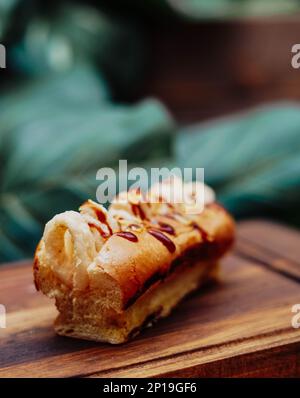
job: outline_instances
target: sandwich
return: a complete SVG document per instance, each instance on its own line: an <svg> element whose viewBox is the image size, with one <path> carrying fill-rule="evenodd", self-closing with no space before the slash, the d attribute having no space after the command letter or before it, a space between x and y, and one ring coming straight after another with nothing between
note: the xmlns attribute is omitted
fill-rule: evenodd
<svg viewBox="0 0 300 398"><path fill-rule="evenodd" d="M150 189L146 199L139 189L120 193L106 210L102 205L91 200L86 201L78 211L69 211L56 215L46 224L44 232L36 250L33 269L36 288L55 301L59 314L54 325L56 332L60 335L116 344L123 343L137 335L144 327L152 325L157 319L168 316L174 307L187 295L217 277L220 258L230 249L234 240L234 221L225 209L216 202L212 191L205 186L205 195L203 208L198 212L187 212L187 203L173 203L165 201L157 186Z"/></svg>

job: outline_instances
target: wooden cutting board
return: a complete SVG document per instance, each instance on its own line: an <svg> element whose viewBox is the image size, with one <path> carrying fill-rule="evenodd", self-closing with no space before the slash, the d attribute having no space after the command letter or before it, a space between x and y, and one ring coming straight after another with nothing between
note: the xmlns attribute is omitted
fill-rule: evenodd
<svg viewBox="0 0 300 398"><path fill-rule="evenodd" d="M0 377L67 377L72 376L101 377L204 376L208 377L231 376L300 376L300 329L292 328L292 306L300 302L300 233L286 227L260 220L239 223L236 248L223 262L221 281L186 299L169 318L160 321L151 329L146 330L135 340L120 346L113 346L55 336L51 325L56 313L53 303L35 290L32 282L31 263L27 262L0 267L0 303L5 304L7 311L7 329L0 329Z"/></svg>

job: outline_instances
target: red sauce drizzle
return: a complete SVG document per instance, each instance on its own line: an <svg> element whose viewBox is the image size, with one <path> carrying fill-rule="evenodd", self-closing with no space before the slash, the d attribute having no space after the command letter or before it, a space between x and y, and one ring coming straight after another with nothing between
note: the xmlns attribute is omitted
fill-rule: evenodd
<svg viewBox="0 0 300 398"><path fill-rule="evenodd" d="M93 208L93 209L96 214L98 220L103 223L106 223L106 215L101 211L94 207Z"/></svg>
<svg viewBox="0 0 300 398"><path fill-rule="evenodd" d="M175 219L174 215L170 214L164 214L164 217L166 217L172 220L175 220L176 222L176 217Z"/></svg>
<svg viewBox="0 0 300 398"><path fill-rule="evenodd" d="M166 223L161 222L157 223L159 224L159 230L162 230L160 231L165 232L171 235L175 235L175 231L173 227L170 225Z"/></svg>
<svg viewBox="0 0 300 398"><path fill-rule="evenodd" d="M143 210L140 205L141 204L131 204L132 210L135 216L139 217L140 219L145 220L146 218L146 216Z"/></svg>
<svg viewBox="0 0 300 398"><path fill-rule="evenodd" d="M116 233L116 235L128 240L132 242L136 242L138 241L138 237L134 234L131 232L123 231L125 232L120 232Z"/></svg>
<svg viewBox="0 0 300 398"><path fill-rule="evenodd" d="M105 238L109 237L109 236L106 232L102 230L102 228L97 225L92 223L88 223L89 227L92 228L90 227L94 228L99 232L101 236Z"/></svg>
<svg viewBox="0 0 300 398"><path fill-rule="evenodd" d="M174 209L174 205L173 204L168 202L167 204L166 202L167 206L171 209Z"/></svg>
<svg viewBox="0 0 300 398"><path fill-rule="evenodd" d="M93 208L93 209L95 212L98 220L106 225L111 235L113 234L111 233L113 233L111 228L107 221L106 216L106 214L94 207Z"/></svg>
<svg viewBox="0 0 300 398"><path fill-rule="evenodd" d="M207 241L209 240L209 236L207 232L201 227L196 223L194 222L193 221L192 226L193 228L197 230L200 234L203 240L203 241Z"/></svg>
<svg viewBox="0 0 300 398"><path fill-rule="evenodd" d="M151 229L149 229L148 232L150 234L162 243L169 251L171 253L175 252L176 248L176 247L172 240L161 232L157 230Z"/></svg>
<svg viewBox="0 0 300 398"><path fill-rule="evenodd" d="M159 195L158 198L158 203L164 203L165 201L163 197L164 196Z"/></svg>

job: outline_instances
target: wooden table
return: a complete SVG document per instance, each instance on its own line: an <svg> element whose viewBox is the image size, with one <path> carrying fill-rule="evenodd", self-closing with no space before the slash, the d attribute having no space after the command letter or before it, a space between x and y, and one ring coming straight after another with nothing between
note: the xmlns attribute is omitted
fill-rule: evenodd
<svg viewBox="0 0 300 398"><path fill-rule="evenodd" d="M35 291L32 281L31 262L24 262L14 266L4 266L0 268L0 303L5 304L7 309L7 329L0 329L0 377L65 377L74 376L97 377L205 376L209 377L228 376L300 376L300 329L292 328L292 306L300 302L300 233L286 227L264 221L257 220L240 223L238 227L238 239L234 252L223 261L222 281L186 299L169 318L161 321L154 327L145 331L135 341L119 346L113 346L55 336L51 325L56 313L53 303Z"/></svg>

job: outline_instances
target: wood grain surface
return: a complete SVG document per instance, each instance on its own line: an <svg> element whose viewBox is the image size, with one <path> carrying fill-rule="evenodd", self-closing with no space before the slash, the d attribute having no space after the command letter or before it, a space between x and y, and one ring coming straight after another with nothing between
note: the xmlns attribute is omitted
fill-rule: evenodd
<svg viewBox="0 0 300 398"><path fill-rule="evenodd" d="M56 313L53 302L34 290L30 261L0 267L0 302L7 307L7 329L0 329L0 377L152 377L156 376L187 377L213 377L224 376L245 377L252 376L293 377L300 376L300 329L294 329L291 324L293 314L291 310L293 305L300 302L300 234L286 227L259 220L239 223L236 248L223 262L221 280L189 297L166 319L160 321L153 328L145 330L137 339L118 347L56 336L52 328L52 323Z"/></svg>

